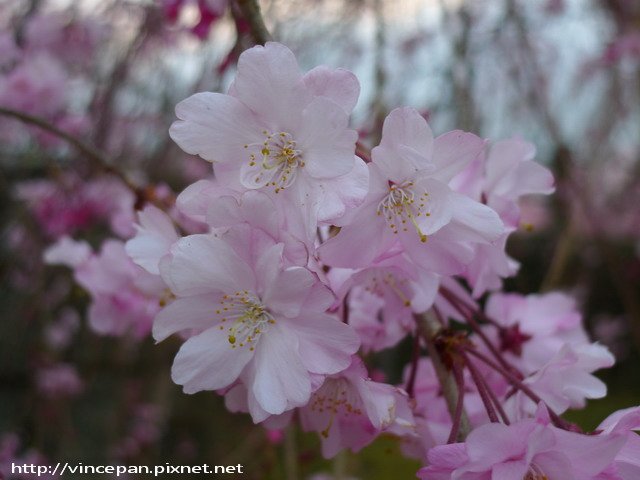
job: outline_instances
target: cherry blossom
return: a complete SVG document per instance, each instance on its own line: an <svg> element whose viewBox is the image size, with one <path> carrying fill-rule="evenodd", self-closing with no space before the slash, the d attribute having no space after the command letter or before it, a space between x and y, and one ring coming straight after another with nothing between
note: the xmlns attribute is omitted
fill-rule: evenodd
<svg viewBox="0 0 640 480"><path fill-rule="evenodd" d="M319 250L321 259L332 266L345 267L364 267L393 248L400 248L418 265L432 272L447 274L457 273L473 259L473 245L477 243L490 243L496 240L502 232L503 227L496 213L487 207L451 190L446 183L479 154L485 144L478 137L462 132L451 132L434 139L430 129L425 120L412 108L395 109L385 120L381 144L372 150L373 160L369 165L370 179L369 192L362 204L352 215L353 220L342 228L339 234L325 243Z"/></svg>
<svg viewBox="0 0 640 480"><path fill-rule="evenodd" d="M184 386L185 393L221 389L229 386L241 376L258 405L269 414L279 415L292 406L306 405L311 394L311 374L325 375L336 373L347 367L359 345L358 337L348 326L324 313L333 301L333 296L310 271L302 267L286 267L283 263L283 244L276 243L262 231L240 227L219 237L209 234L193 235L182 238L171 249L171 260L161 265L161 275L177 299L160 312L154 324L153 335L159 341L178 331L192 329L200 331L185 342L176 357L172 371L174 381Z"/></svg>

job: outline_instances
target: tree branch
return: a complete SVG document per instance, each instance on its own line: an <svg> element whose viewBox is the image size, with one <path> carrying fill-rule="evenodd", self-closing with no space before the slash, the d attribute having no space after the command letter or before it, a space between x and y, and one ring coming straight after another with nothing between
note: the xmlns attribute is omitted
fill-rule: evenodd
<svg viewBox="0 0 640 480"><path fill-rule="evenodd" d="M447 369L437 348L434 341L440 330L440 326L434 312L430 310L416 317L419 330L425 341L427 349L438 378L442 391L444 397L453 422L457 421L456 414L459 398L465 392L460 392L457 386L456 381L452 373ZM470 430L470 423L466 413L463 408L459 418L459 425L457 435L457 441L464 441Z"/></svg>
<svg viewBox="0 0 640 480"><path fill-rule="evenodd" d="M244 18L248 24L252 35L257 45L258 44L263 45L267 42L272 40L272 37L265 25L261 12L260 7L257 0L236 0L236 2L241 11Z"/></svg>
<svg viewBox="0 0 640 480"><path fill-rule="evenodd" d="M75 148L78 152L84 156L100 169L106 173L112 174L122 181L122 182L137 195L141 190L135 185L120 171L112 165L100 151L58 128L44 119L37 117L18 111L0 106L0 115L13 118L29 125L35 126L56 136L64 140Z"/></svg>

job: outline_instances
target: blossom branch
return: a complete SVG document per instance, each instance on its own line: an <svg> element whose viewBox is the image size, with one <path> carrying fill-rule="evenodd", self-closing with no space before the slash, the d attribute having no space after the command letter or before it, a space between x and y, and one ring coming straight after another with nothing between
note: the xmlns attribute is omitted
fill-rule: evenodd
<svg viewBox="0 0 640 480"><path fill-rule="evenodd" d="M463 394L459 389L453 376L444 363L440 353L437 348L434 341L440 331L440 327L433 311L428 311L416 318L418 322L418 328L424 340L437 376L453 422L455 422L459 396ZM457 441L463 441L471 430L470 423L467 415L463 407L459 421L459 428L457 436Z"/></svg>

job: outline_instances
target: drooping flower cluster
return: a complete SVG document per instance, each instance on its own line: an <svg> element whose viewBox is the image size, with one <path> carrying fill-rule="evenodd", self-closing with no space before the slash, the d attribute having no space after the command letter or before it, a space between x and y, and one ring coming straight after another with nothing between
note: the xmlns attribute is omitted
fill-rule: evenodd
<svg viewBox="0 0 640 480"><path fill-rule="evenodd" d="M215 178L198 180L179 195L169 215L149 204L139 212L135 235L126 242L107 242L97 255L86 245L64 238L46 254L49 262L72 266L77 281L91 292L90 322L101 333L147 332L153 319L152 335L159 342L178 332L184 341L174 360L171 376L188 394L210 389L224 396L229 411L249 413L254 421L276 430L297 419L305 430L319 432L324 456L330 457L347 447L357 452L384 431L402 438L405 453L425 460L421 478L541 480L559 478L630 479L639 466L628 458L639 449L631 430L638 428L635 410L606 424L598 435L586 436L558 416L607 392L592 372L614 364L607 348L589 342L574 300L560 292L527 296L501 293L502 279L513 275L519 265L504 252L508 236L521 227L519 200L523 195L552 193L554 180L547 169L534 162L534 146L516 138L492 143L468 132L454 131L435 137L425 119L414 108L393 109L384 122L381 141L368 155L356 156L357 134L348 124L359 94L358 80L349 71L321 67L302 73L292 52L281 44L269 43L243 52L229 94L199 93L179 103L170 136L186 152L212 162ZM401 386L371 381L359 352L368 353L396 346L409 335L415 346ZM456 442L468 428L473 429L466 442ZM597 461L580 460L598 451Z"/></svg>

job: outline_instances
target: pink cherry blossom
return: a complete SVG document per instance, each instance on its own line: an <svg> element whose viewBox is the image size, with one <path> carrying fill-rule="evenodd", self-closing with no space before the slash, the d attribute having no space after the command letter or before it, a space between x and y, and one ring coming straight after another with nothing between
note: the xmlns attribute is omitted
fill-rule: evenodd
<svg viewBox="0 0 640 480"><path fill-rule="evenodd" d="M354 170L356 132L348 128L348 115L360 93L356 77L344 70L316 69L303 76L291 51L280 44L272 42L243 52L239 59L237 75L227 95L212 93L199 93L178 104L176 112L179 119L170 129L171 136L182 149L215 163L217 176L234 189L268 189L278 192L286 191L286 196L297 205L312 209L314 214L322 207L321 218L340 215L353 200L359 185L366 183L366 170L361 167ZM343 189L347 185L353 185L352 189Z"/></svg>
<svg viewBox="0 0 640 480"><path fill-rule="evenodd" d="M81 242L74 242L66 237L45 252L45 260L53 264L59 263L73 268L75 280L90 293L92 300L88 313L89 324L94 331L103 335L121 335L129 333L140 339L150 332L153 319L160 307L166 300L166 288L159 276L150 274L135 264L126 254L124 243L116 240L107 240L102 246L99 253L87 253L87 245Z"/></svg>
<svg viewBox="0 0 640 480"><path fill-rule="evenodd" d="M561 349L564 344L585 345L590 342L582 324L582 318L577 308L575 300L568 295L558 292L552 292L548 294L523 296L519 294L495 293L488 298L486 310L487 315L496 321L502 328L498 342L500 348L508 354L516 366L526 374L532 373L546 364L553 355ZM489 328L489 334L493 331Z"/></svg>
<svg viewBox="0 0 640 480"><path fill-rule="evenodd" d="M410 332L415 331L414 314L428 310L433 304L439 284L439 277L412 264L409 258L401 253L379 261L369 267L358 271L336 268L331 269L328 275L331 284L338 296L338 304L344 309L348 309L348 321L361 337L363 349L376 351L394 346Z"/></svg>
<svg viewBox="0 0 640 480"><path fill-rule="evenodd" d="M327 377L322 386L311 395L308 405L300 409L300 415L303 428L308 431L315 431L319 433L322 441L322 453L325 458L330 458L346 447L357 452L372 441L379 433L393 423L395 416L396 397L403 395L390 385L371 381L361 360L354 356L351 365L340 373Z"/></svg>
<svg viewBox="0 0 640 480"><path fill-rule="evenodd" d="M573 345L565 344L560 351L539 370L529 377L525 378L523 383L527 385L556 413L562 413L570 408L584 408L588 399L594 399L603 398L607 393L606 384L592 374L597 370L613 366L615 360L612 354L603 346L596 344ZM519 416L518 411L531 414L535 408L535 403L519 392L505 402L507 410L517 408L513 415Z"/></svg>
<svg viewBox="0 0 640 480"><path fill-rule="evenodd" d="M169 254L170 247L177 241L179 237L174 224L169 216L153 205L147 205L142 211L138 212L138 216L139 224L135 225L136 231L136 235L126 243L126 252L133 261L151 274L159 275L159 266L162 259L165 255Z"/></svg>
<svg viewBox="0 0 640 480"><path fill-rule="evenodd" d="M75 396L82 392L84 385L74 365L61 363L41 369L37 373L36 379L37 387L40 393L49 398L62 398Z"/></svg>
<svg viewBox="0 0 640 480"><path fill-rule="evenodd" d="M430 464L418 472L419 478L431 480L532 480L553 479L586 480L594 477L604 470L614 458L624 443L624 439L620 436L598 437L569 432L548 425L548 420L531 418L508 426L492 423L479 427L470 433L465 442L434 447L428 454Z"/></svg>
<svg viewBox="0 0 640 480"><path fill-rule="evenodd" d="M35 115L50 117L60 113L64 108L66 104L65 100L67 88L68 75L57 59L43 52L38 55L29 57L18 65L5 76L0 77L0 103L4 106Z"/></svg>
<svg viewBox="0 0 640 480"><path fill-rule="evenodd" d="M66 234L69 235L104 222L108 224L114 233L125 238L133 234L134 214L133 208L136 197L120 181L110 178L97 179L85 182L77 175L62 175L58 183L48 180L33 180L24 182L18 185L15 193L17 198L26 202L36 219L48 236L58 238Z"/></svg>
<svg viewBox="0 0 640 480"><path fill-rule="evenodd" d="M518 138L494 142L449 183L454 190L465 194L477 201L482 201L498 213L506 228L499 241L492 244L478 244L472 261L466 268L464 275L472 286L474 297L478 297L490 290L498 290L502 284L502 279L514 275L519 265L505 253L505 248L508 236L520 226L521 216L519 204L521 197L532 194L549 194L553 192L553 177L550 171L532 160L535 156L535 146Z"/></svg>
<svg viewBox="0 0 640 480"><path fill-rule="evenodd" d="M631 407L613 413L599 425L597 431L603 432L600 435L622 435L626 440L610 466L593 480L632 480L640 477L640 438L637 433L640 429L640 407Z"/></svg>
<svg viewBox="0 0 640 480"><path fill-rule="evenodd" d="M397 245L417 264L432 272L448 274L459 272L473 257L473 245L497 240L503 229L497 214L487 207L451 190L446 184L482 151L484 143L478 137L458 131L445 134L435 139L425 120L413 109L404 108L393 110L385 120L381 144L372 151L373 162L369 164L370 181L369 192L363 203L351 216L351 222L344 226L339 234L325 243L319 250L320 258L328 265L342 267L364 267Z"/></svg>
<svg viewBox="0 0 640 480"><path fill-rule="evenodd" d="M159 341L176 332L188 329L200 331L185 342L176 357L172 371L173 381L184 386L185 393L221 389L229 386L241 376L247 387L250 397L268 414L277 415L292 407L307 404L312 390L312 375L334 374L347 367L359 345L358 337L349 326L324 313L333 301L333 296L308 269L283 266L283 244L275 244L269 236L260 230L238 227L217 238L214 234L191 235L180 240L171 248L171 259L161 266L161 276L178 298L158 314L153 328L154 337Z"/></svg>

